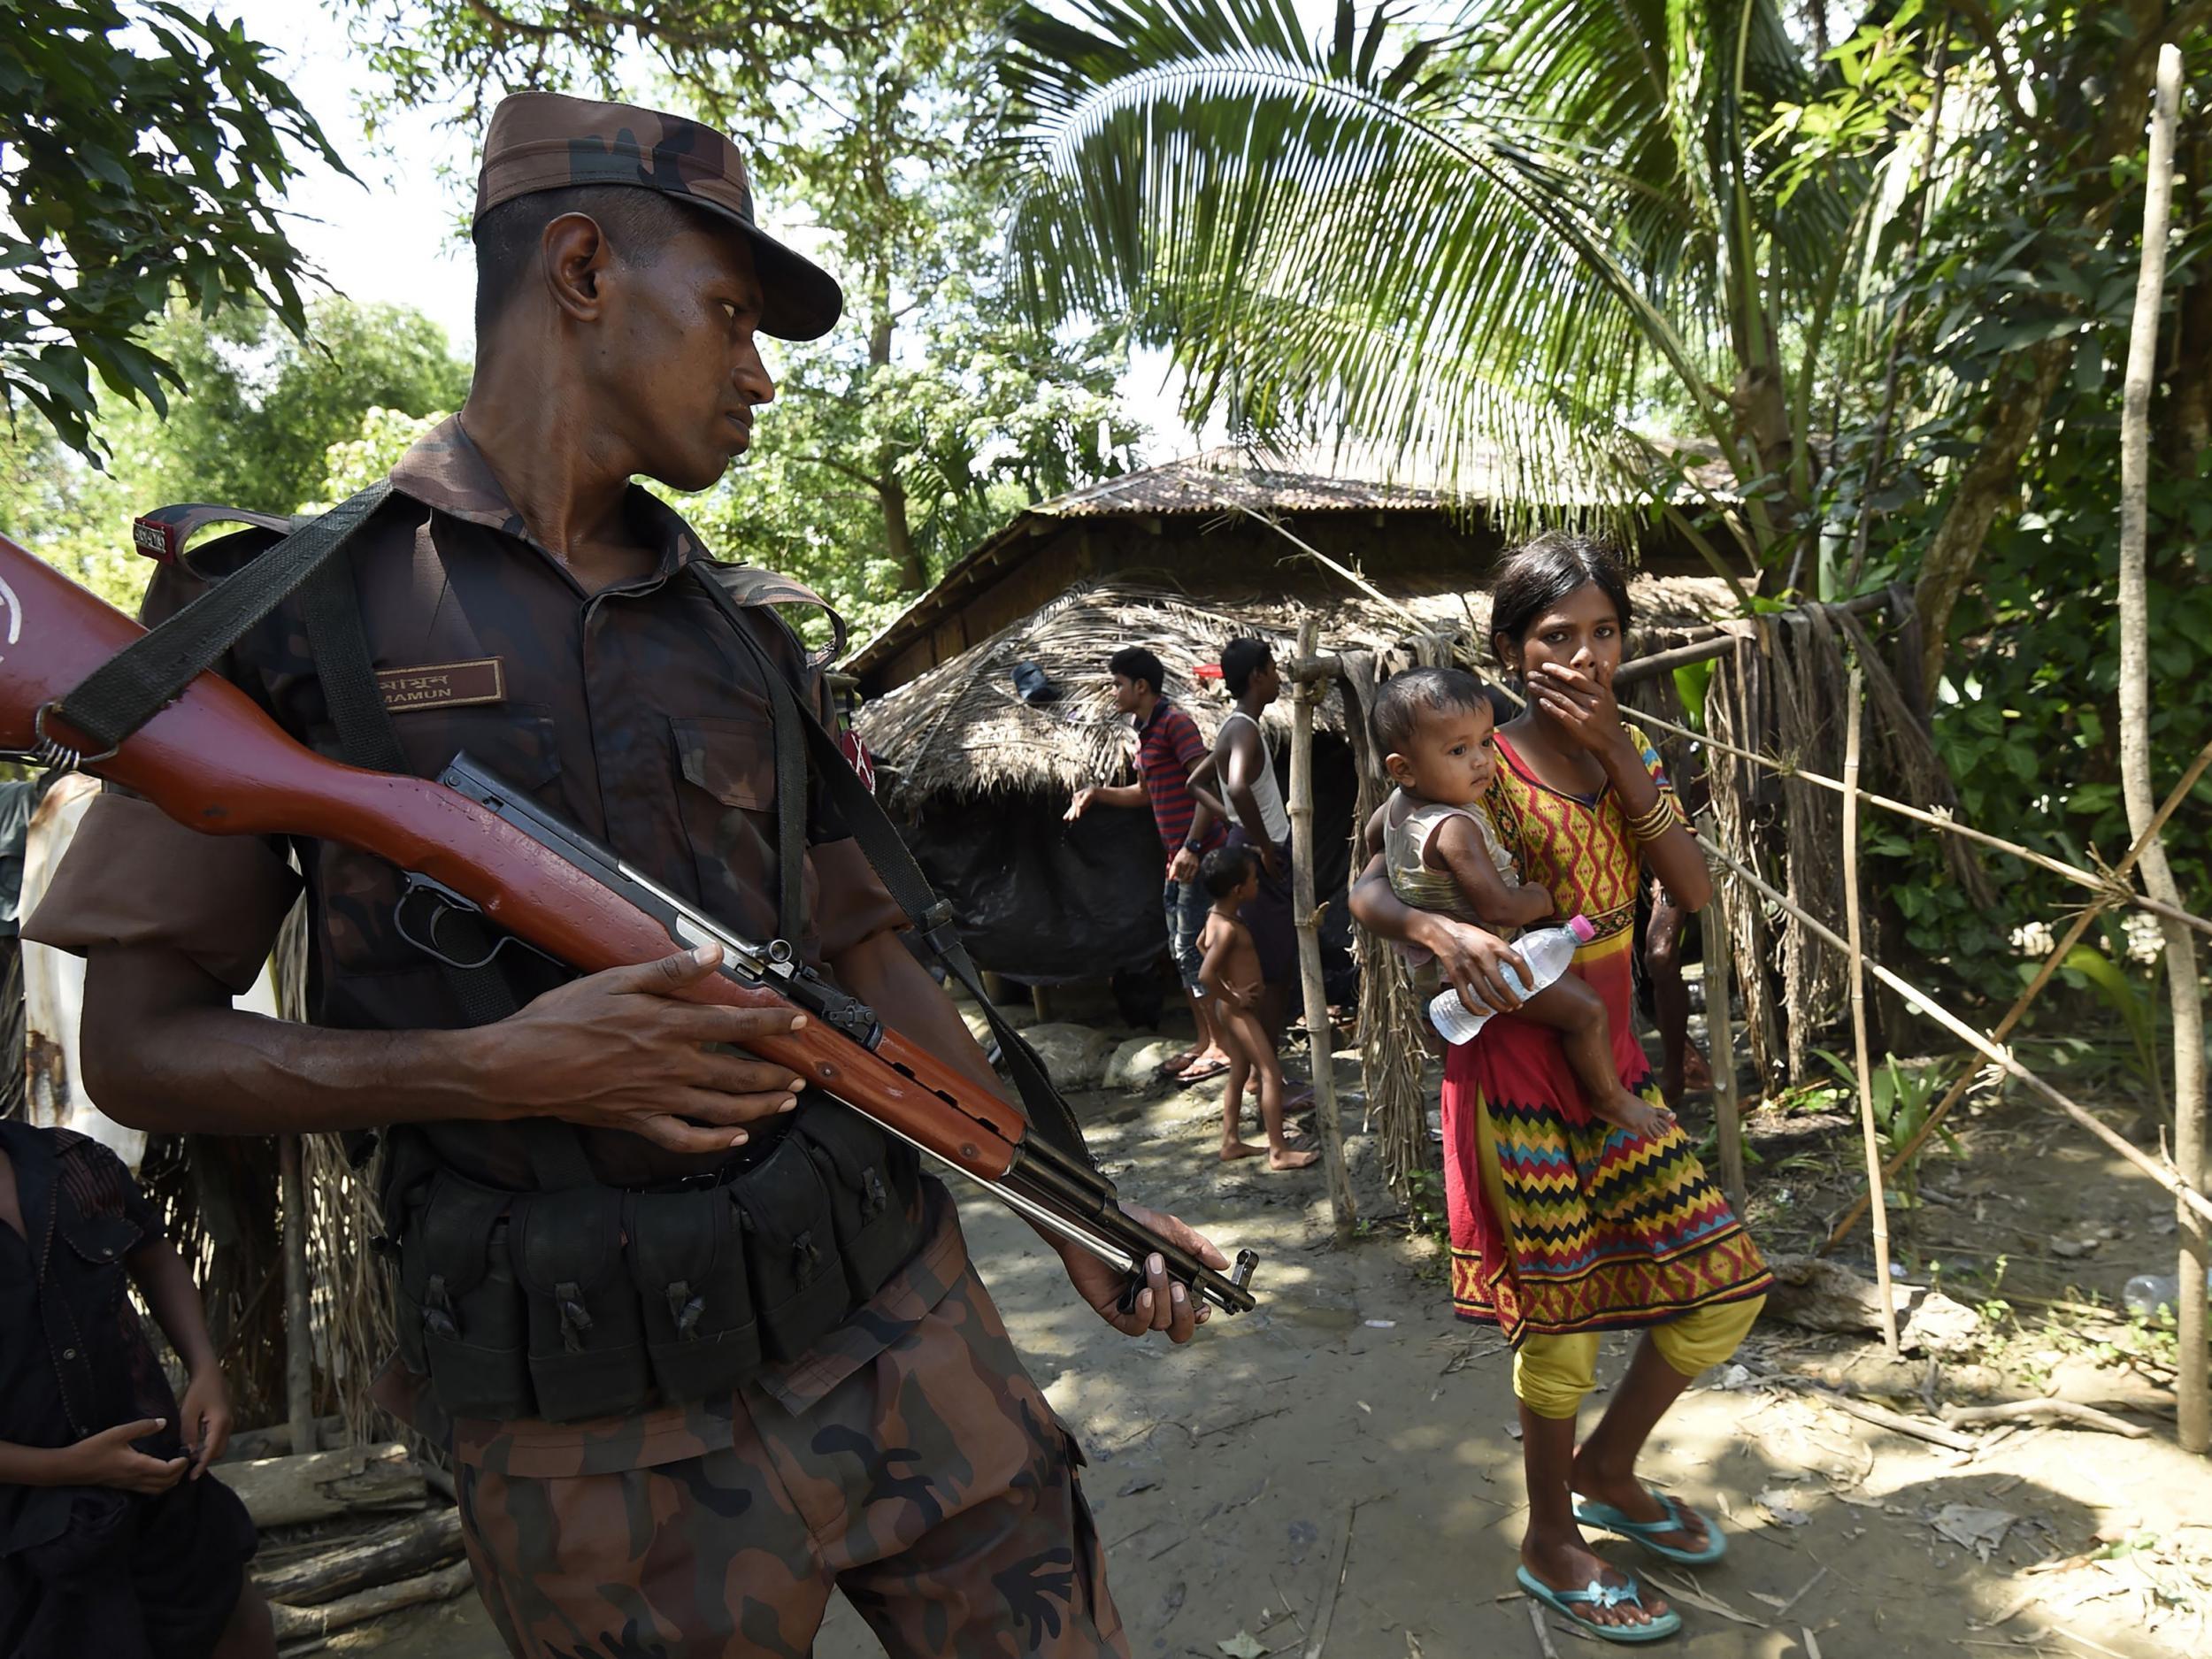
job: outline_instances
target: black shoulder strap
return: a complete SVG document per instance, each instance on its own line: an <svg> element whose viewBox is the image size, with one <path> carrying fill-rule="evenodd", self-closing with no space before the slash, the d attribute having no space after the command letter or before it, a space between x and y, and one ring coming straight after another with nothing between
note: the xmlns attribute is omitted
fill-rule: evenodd
<svg viewBox="0 0 2212 1659"><path fill-rule="evenodd" d="M391 491L385 478L274 543L257 558L109 659L60 699L54 711L73 731L89 741L95 752L111 752L182 692L188 684L326 562L380 506Z"/></svg>
<svg viewBox="0 0 2212 1659"><path fill-rule="evenodd" d="M835 740L796 695L785 674L757 641L744 619L745 608L698 565L691 567L757 663L768 685L775 738L778 780L780 885L787 891L795 885L803 853L803 820L809 759L834 805L872 867L929 949L971 995L986 1017L1033 1125L1056 1148L1090 1171L1097 1169L1074 1114L1051 1082L1041 1060L991 1002L955 928L950 906L935 894L879 803L855 772Z"/></svg>
<svg viewBox="0 0 2212 1659"><path fill-rule="evenodd" d="M349 764L403 774L410 770L375 678L350 558L331 557L322 564L304 589L302 609L320 687L343 754ZM491 952L475 917L457 912L443 919L442 934L458 950L482 965L466 969L441 962L442 979L471 1026L491 1024L515 1012L519 1003L490 958ZM589 1185L595 1179L574 1126L555 1119L529 1118L516 1124L540 1189L551 1190Z"/></svg>

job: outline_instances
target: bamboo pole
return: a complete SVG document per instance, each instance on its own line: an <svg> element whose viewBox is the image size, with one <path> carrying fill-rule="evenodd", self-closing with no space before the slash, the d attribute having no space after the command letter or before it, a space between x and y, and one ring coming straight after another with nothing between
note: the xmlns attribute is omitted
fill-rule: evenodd
<svg viewBox="0 0 2212 1659"><path fill-rule="evenodd" d="M2131 829L2141 829L2152 818L2147 565L2149 404L2155 374L2182 62L2178 47L2170 42L2160 49L2150 130L2141 254L2126 366L2122 420L2119 587L2121 767L2124 795ZM2175 1051L2173 1160L2179 1178L2193 1185L2202 1180L2206 1137L2203 1013L2193 943L2174 918L2162 919ZM2184 1450L2212 1450L2212 1378L2207 1374L2207 1231L2185 1205L2179 1215L2177 1437ZM2161 841L2154 835L2140 864L2146 894L2177 908L2182 899Z"/></svg>
<svg viewBox="0 0 2212 1659"><path fill-rule="evenodd" d="M301 1137L286 1133L279 1137L282 1259L286 1302L286 1376L288 1414L295 1455L318 1450L317 1427L312 1396L312 1356L307 1257L307 1210Z"/></svg>
<svg viewBox="0 0 2212 1659"><path fill-rule="evenodd" d="M2078 914L1991 1034L1993 1042L2003 1042L2098 918L2104 913L2110 901L2101 898ZM2116 879L2125 879L2154 838L2212 764L2212 742L2207 742L2160 808L2156 816L2112 871ZM1969 1089L1976 1074L1971 1069L1956 1079L1907 1144L1884 1167L1885 1177L1894 1176L1914 1157ZM1867 1212L1870 1200L1863 1193L1815 1254L1825 1256L1838 1248Z"/></svg>
<svg viewBox="0 0 2212 1659"><path fill-rule="evenodd" d="M1314 705L1323 692L1314 682L1300 682L1294 690L1288 806L1293 847L1293 896L1315 1101L1315 1125L1321 1150L1336 1240L1340 1246L1352 1241L1357 1218L1341 1141L1333 1063L1332 1033L1321 963L1315 872L1315 816L1312 753ZM1301 662L1312 658L1318 624L1310 615L1300 623L1296 656Z"/></svg>
<svg viewBox="0 0 2212 1659"><path fill-rule="evenodd" d="M2170 1164L2154 1160L2130 1143L2093 1115L1925 993L1877 961L1867 963L1867 972L1923 1010L1928 1017L2062 1110L2124 1160L2207 1219L2212 1219L2212 1199L2179 1176ZM1847 941L1703 834L1698 841L1709 857L1723 863L1763 895L1838 951L1847 952Z"/></svg>
<svg viewBox="0 0 2212 1659"><path fill-rule="evenodd" d="M1861 668L1854 663L1848 675L1844 780L1850 787L1844 797L1842 818L1842 860L1856 1083L1870 1198L1872 1207L1876 1277L1886 1352L1893 1360L1901 1352L1892 1271L1888 1223L1878 1131L1871 1094L1870 1059L1864 995L1865 972L1859 878L1858 796L1856 787L1860 767L1863 719L1863 680Z"/></svg>
<svg viewBox="0 0 2212 1659"><path fill-rule="evenodd" d="M1732 939L1722 884L1717 880L1701 915L1703 967L1709 1059L1714 1080L1717 1145L1723 1189L1740 1220L1747 1207L1744 1150L1732 1020L1730 1009Z"/></svg>

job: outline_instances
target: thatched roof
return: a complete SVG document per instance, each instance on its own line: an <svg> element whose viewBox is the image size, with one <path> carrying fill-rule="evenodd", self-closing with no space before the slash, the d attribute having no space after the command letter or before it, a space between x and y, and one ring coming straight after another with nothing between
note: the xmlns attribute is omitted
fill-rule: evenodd
<svg viewBox="0 0 2212 1659"><path fill-rule="evenodd" d="M1000 793L1064 793L1117 776L1134 747L1128 722L1115 714L1104 664L1115 649L1143 644L1159 655L1169 673L1168 695L1188 709L1210 740L1230 703L1217 681L1199 681L1194 670L1217 662L1223 643L1240 633L1273 639L1279 660L1288 660L1301 618L1317 614L1322 650L1390 649L1416 632L1399 611L1369 598L1334 592L1198 593L1110 578L1074 589L862 709L856 727L889 776L890 791L913 803L930 796L974 797ZM1729 610L1726 587L1716 579L1644 576L1632 584L1640 635L1694 626ZM1392 597L1431 629L1480 639L1487 627L1488 596L1462 590L1462 573L1391 583ZM1048 703L1027 703L1016 694L1011 670L1026 661L1045 671L1057 694ZM1333 690L1318 712L1323 728L1341 732L1342 712ZM1287 699L1268 717L1279 743L1287 738Z"/></svg>
<svg viewBox="0 0 2212 1659"><path fill-rule="evenodd" d="M1447 490L1434 472L1413 469L1354 445L1318 446L1276 451L1225 445L1117 477L1025 508L1002 528L955 561L933 586L850 654L847 672L865 679L1042 545L1045 533L1057 526L1114 518L1144 521L1255 519L1384 514L1462 515L1489 505L1528 501L1524 480L1507 452L1480 448L1462 457L1455 489ZM1708 459L1689 465L1702 492L1717 500L1732 493L1732 478L1724 464ZM1563 491L1548 506L1572 512L1594 507L1610 496L1589 482ZM1702 454L1696 445L1670 439L1655 441L1655 447L1676 454Z"/></svg>

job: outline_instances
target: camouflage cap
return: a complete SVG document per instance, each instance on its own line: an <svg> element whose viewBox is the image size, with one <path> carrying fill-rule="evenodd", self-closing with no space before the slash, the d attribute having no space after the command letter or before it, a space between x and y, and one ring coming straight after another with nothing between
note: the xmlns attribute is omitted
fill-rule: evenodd
<svg viewBox="0 0 2212 1659"><path fill-rule="evenodd" d="M556 93L527 92L509 96L496 107L488 130L472 225L499 204L529 194L585 185L626 185L649 188L682 198L737 227L752 246L764 297L763 332L785 340L811 340L829 332L842 311L841 289L826 271L761 231L755 223L752 196L743 159L733 142L718 130L687 119L634 105L592 101Z"/></svg>

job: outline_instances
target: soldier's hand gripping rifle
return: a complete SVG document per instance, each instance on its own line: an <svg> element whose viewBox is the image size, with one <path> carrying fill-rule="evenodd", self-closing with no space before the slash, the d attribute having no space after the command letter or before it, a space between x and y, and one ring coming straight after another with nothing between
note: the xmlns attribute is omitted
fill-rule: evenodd
<svg viewBox="0 0 2212 1659"><path fill-rule="evenodd" d="M680 993L692 1000L742 1007L801 1007L812 1016L800 1030L758 1039L748 1046L972 1179L1022 1215L1139 1278L1146 1256L1157 1253L1190 1294L1234 1313L1256 1305L1247 1284L1257 1259L1247 1251L1225 1276L1123 1211L1113 1184L1033 1136L1020 1110L908 1041L775 948L746 941L696 913L463 761L441 782L347 766L297 744L234 685L202 672L158 713L107 752L90 755L59 711L59 700L145 631L135 622L0 535L0 751L42 764L81 768L137 792L178 822L206 833L296 835L338 842L390 863L409 876L412 900L463 907L567 965L586 972L649 962L711 938L725 948L723 968ZM414 925L419 936L435 927L434 915Z"/></svg>

